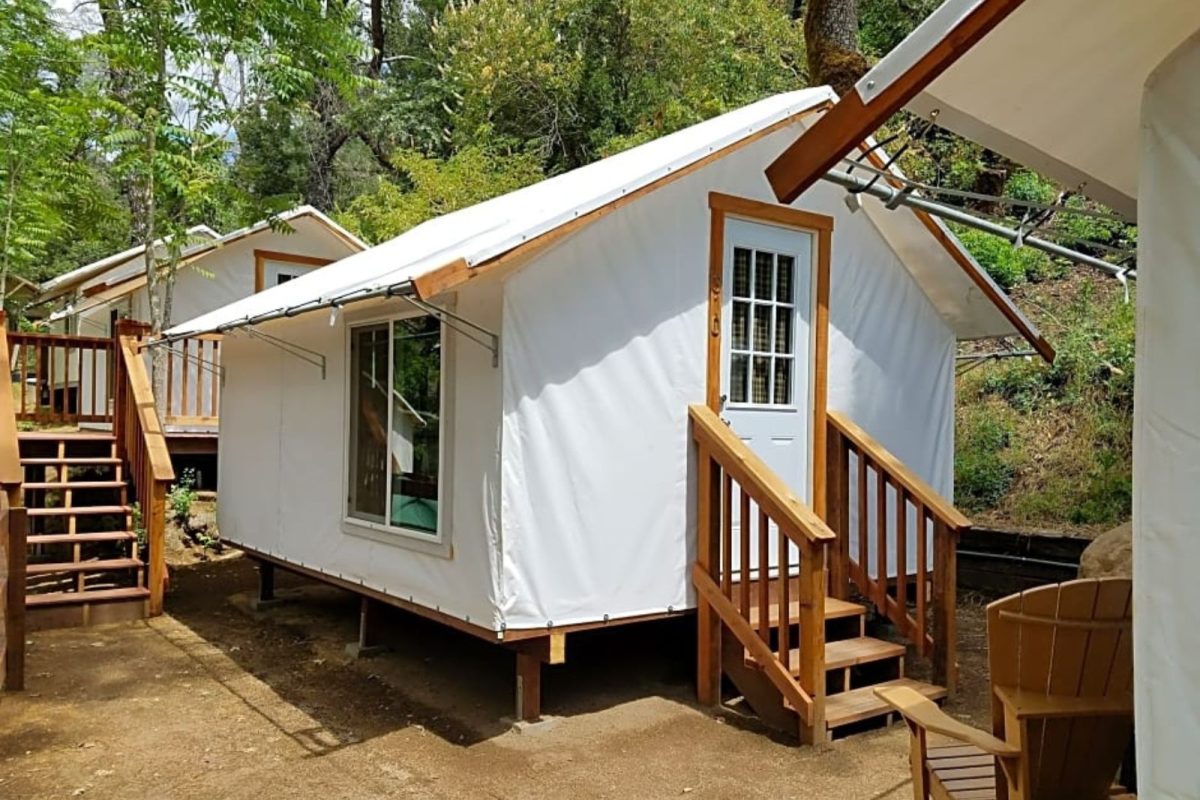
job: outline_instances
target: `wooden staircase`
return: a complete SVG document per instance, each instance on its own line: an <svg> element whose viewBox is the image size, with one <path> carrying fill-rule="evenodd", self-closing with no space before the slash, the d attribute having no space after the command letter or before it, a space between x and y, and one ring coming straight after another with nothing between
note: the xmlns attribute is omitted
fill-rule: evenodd
<svg viewBox="0 0 1200 800"><path fill-rule="evenodd" d="M723 678L733 685L746 705L769 726L795 734L805 743L825 742L837 729L891 716L894 710L873 692L880 686L907 686L936 701L948 696L954 689L954 578L952 568L955 542L970 524L880 446L841 415L832 414L827 438L829 471L816 504L830 524L799 499L710 408L694 405L689 411L698 451L697 561L693 569L699 616L698 695L704 705L723 701ZM930 659L935 683L916 680L906 674L906 664L914 657ZM851 510L857 511L854 530L858 553L851 559ZM904 557L913 538L918 556L910 570ZM880 636L867 635L868 605L873 607L872 630ZM851 601L851 584L864 603ZM867 488L873 486L876 492L869 505ZM889 560L888 542L896 552ZM907 522L915 503L914 521Z"/></svg>
<svg viewBox="0 0 1200 800"><path fill-rule="evenodd" d="M908 648L904 643L867 636L866 625L868 608L860 603L826 597L824 611L825 729L829 735L839 728L890 715L894 711L873 692L879 686L908 686L936 701L948 696L945 688L905 677L905 664ZM725 628L721 642L722 670L741 695L742 699L767 725L794 734L800 720L771 685L761 662ZM775 649L781 637L781 614L778 602L771 602L769 609L767 629L769 642ZM799 681L801 674L801 653L799 647L792 647L782 659L791 676ZM788 641L800 640L798 603L793 602ZM750 622L757 630L760 626L758 609L751 609ZM779 593L779 579L770 580L772 597ZM736 593L740 589L735 581L733 588Z"/></svg>
<svg viewBox="0 0 1200 800"><path fill-rule="evenodd" d="M83 432L29 432L18 434L20 461L25 477L22 488L29 526L26 606L30 630L136 619L146 616L150 592L146 585L146 566L135 525L123 460L117 456L117 443L114 435Z"/></svg>
<svg viewBox="0 0 1200 800"><path fill-rule="evenodd" d="M167 575L164 549L167 489L174 476L147 369L145 326L119 320L115 337L108 339L11 332L0 313L0 413L0 515L17 520L0 553L20 552L28 558L18 559L19 580L9 580L4 613L21 608L20 623L13 629L61 627L127 620L162 614ZM89 432L67 427L84 423L111 423L112 433ZM18 433L18 423L59 429Z"/></svg>

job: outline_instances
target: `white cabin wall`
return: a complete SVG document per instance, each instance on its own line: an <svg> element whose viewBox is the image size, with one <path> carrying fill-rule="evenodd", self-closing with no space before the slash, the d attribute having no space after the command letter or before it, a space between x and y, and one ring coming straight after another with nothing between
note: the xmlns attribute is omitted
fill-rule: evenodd
<svg viewBox="0 0 1200 800"><path fill-rule="evenodd" d="M503 619L510 628L543 627L655 613L692 606L689 569L694 557L694 503L687 405L704 402L710 190L774 203L762 169L797 136L800 127L793 125L670 183L573 234L507 278L504 294L503 365ZM805 194L795 206L835 217L831 286L830 406L844 409L936 487L949 491L952 472L953 335L865 216L850 217L839 190L821 184Z"/></svg>
<svg viewBox="0 0 1200 800"><path fill-rule="evenodd" d="M498 625L495 600L496 556L498 552L500 377L490 351L449 330L445 332L447 372L453 406L443 427L449 434L449 516L444 521L452 548L450 558L410 549L401 535L376 534L371 538L347 532L344 520L348 395L346 313L331 327L328 312L318 312L262 326L266 332L326 356L327 375L322 381L320 369L244 333L226 337L223 358L226 369L220 424L218 523L223 536L232 541L403 598L488 628ZM483 326L500 329L500 291L497 281L479 280L457 292L455 311ZM412 311L403 300L379 305L396 313Z"/></svg>

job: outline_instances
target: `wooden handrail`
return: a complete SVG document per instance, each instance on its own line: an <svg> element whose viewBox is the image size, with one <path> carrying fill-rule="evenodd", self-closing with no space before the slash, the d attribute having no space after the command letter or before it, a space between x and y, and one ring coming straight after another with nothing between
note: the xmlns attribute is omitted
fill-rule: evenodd
<svg viewBox="0 0 1200 800"><path fill-rule="evenodd" d="M837 536L830 549L830 595L846 599L851 584L895 625L898 633L912 640L919 655L931 657L935 682L943 684L952 695L956 687L956 563L958 539L972 527L970 521L915 473L843 413L827 412L826 517ZM851 544L857 544L857 556L851 557Z"/></svg>
<svg viewBox="0 0 1200 800"><path fill-rule="evenodd" d="M790 487L722 421L718 415L705 405L694 404L689 407L689 414L693 423L697 441L708 447L713 456L733 478L738 483L759 502L778 524L786 523L788 536L799 533L812 542L833 541L837 535L813 511L798 498Z"/></svg>
<svg viewBox="0 0 1200 800"><path fill-rule="evenodd" d="M700 701L711 704L719 700L722 625L743 646L789 707L799 715L801 740L812 743L825 740L825 569L827 544L837 539L834 533L708 406L692 405L688 408L698 455L697 559L693 569L693 583L697 590L699 628L698 672ZM798 624L799 641L792 644L792 628ZM798 613L792 610L791 592L795 591Z"/></svg>
<svg viewBox="0 0 1200 800"><path fill-rule="evenodd" d="M905 488L907 492L944 520L954 530L965 530L971 528L971 522L957 509L865 431L841 412L831 410L826 413L829 423L858 447L867 452L871 459L882 466L888 473L891 480Z"/></svg>
<svg viewBox="0 0 1200 800"><path fill-rule="evenodd" d="M145 361L139 353L139 336L135 327L125 323L118 328L115 391L114 433L122 457L128 465L141 512L149 550L148 563L149 614L161 614L163 610L163 596L166 580L165 546L166 496L168 486L175 478Z"/></svg>

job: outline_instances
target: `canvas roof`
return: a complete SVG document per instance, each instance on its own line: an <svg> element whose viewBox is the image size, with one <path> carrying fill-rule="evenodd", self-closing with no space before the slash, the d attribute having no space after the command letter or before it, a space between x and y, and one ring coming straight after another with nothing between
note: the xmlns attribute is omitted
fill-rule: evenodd
<svg viewBox="0 0 1200 800"><path fill-rule="evenodd" d="M48 317L47 321L53 321L99 307L131 293L145 286L147 282L144 265L138 257L145 251L140 246L58 277L43 285L42 301L59 297L71 290L78 288L93 292L79 304L58 310ZM254 224L220 236L204 225L190 230L198 230L207 239L192 245L184 251L182 264L194 264L217 252L222 248L249 236L271 230L272 220L262 220ZM366 250L366 243L314 207L303 205L277 215L274 219L286 223L293 223L306 218L312 219L325 227L354 250ZM46 286L59 282L47 292Z"/></svg>
<svg viewBox="0 0 1200 800"><path fill-rule="evenodd" d="M390 289L412 291L412 282L460 261L470 270L532 244L542 237L621 200L774 126L815 119L814 113L837 99L827 86L777 95L580 168L462 210L426 222L393 239L343 260L338 270L314 272L173 327L167 334L173 337L229 329L289 312L342 303ZM1041 341L1036 331L1001 291L990 297L978 287L991 281L940 222L933 231L912 214L888 214L870 206L866 212L960 339L1020 334Z"/></svg>

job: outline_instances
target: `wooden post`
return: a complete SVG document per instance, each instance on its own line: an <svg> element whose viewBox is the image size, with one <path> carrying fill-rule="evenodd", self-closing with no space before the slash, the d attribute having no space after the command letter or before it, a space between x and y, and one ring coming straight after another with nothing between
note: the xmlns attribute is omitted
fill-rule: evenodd
<svg viewBox="0 0 1200 800"><path fill-rule="evenodd" d="M848 456L841 433L830 425L827 446L826 468L828 472L826 490L828 494L825 521L838 537L829 549L830 596L844 600L849 598L849 517Z"/></svg>
<svg viewBox="0 0 1200 800"><path fill-rule="evenodd" d="M516 654L516 715L518 720L532 722L539 720L541 716L541 675L542 661L534 654L519 649Z"/></svg>
<svg viewBox="0 0 1200 800"><path fill-rule="evenodd" d="M807 721L801 725L801 739L806 744L819 744L827 739L825 712L826 671L824 658L825 646L825 624L824 603L826 594L825 571L826 552L824 544L809 542L802 549L798 593L799 609L799 638L800 662L799 683L812 699L811 713Z"/></svg>
<svg viewBox="0 0 1200 800"><path fill-rule="evenodd" d="M699 446L698 451L698 510L696 523L697 537L697 564L707 574L711 576L718 559L716 534L720 524L720 503L716 489L720 485L721 471L705 446ZM720 619L716 612L701 596L697 596L698 641L697 676L697 700L703 705L715 705L720 699L721 662L720 645Z"/></svg>
<svg viewBox="0 0 1200 800"><path fill-rule="evenodd" d="M258 602L263 603L271 602L275 600L275 564L265 561L259 561L257 566L259 578L259 583Z"/></svg>
<svg viewBox="0 0 1200 800"><path fill-rule="evenodd" d="M379 644L376 635L377 619L380 608L378 604L365 595L360 597L359 627L358 638L356 642L351 643L346 646L346 654L353 658L367 658L381 653L385 648Z"/></svg>
<svg viewBox="0 0 1200 800"><path fill-rule="evenodd" d="M0 688L12 691L22 690L24 686L25 646L26 629L25 620L26 566L26 509L19 507L8 506L3 513L3 523L0 527L0 584L0 600L3 604L3 616L0 622L3 636L0 640L0 655L3 661L3 670L0 676Z"/></svg>
<svg viewBox="0 0 1200 800"><path fill-rule="evenodd" d="M934 518L933 629L934 648L932 661L934 682L945 687L951 697L955 695L957 679L956 642L956 599L957 533L938 517Z"/></svg>
<svg viewBox="0 0 1200 800"><path fill-rule="evenodd" d="M166 486L165 482L153 480L149 482L151 488L150 497L146 498L142 506L143 522L146 528L149 556L149 569L148 586L150 593L148 613L150 617L163 614L165 588L167 577L165 554L165 539L166 513L165 508Z"/></svg>

